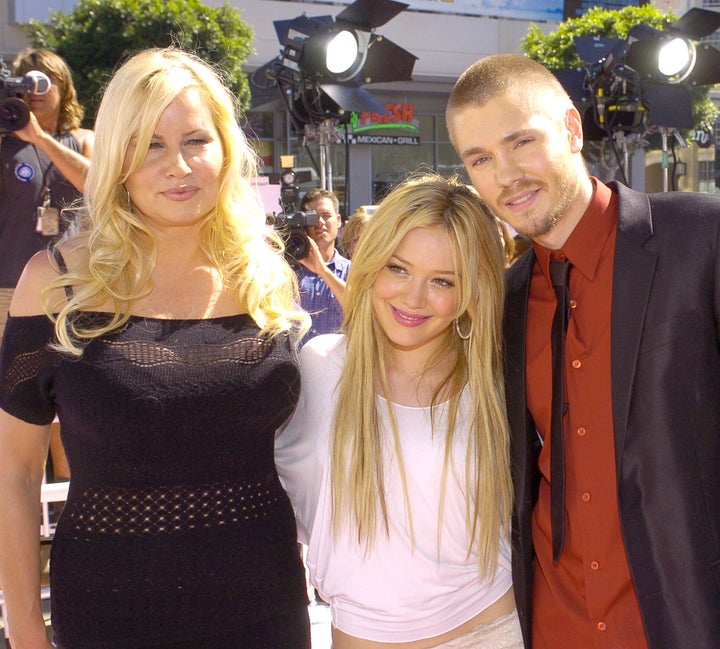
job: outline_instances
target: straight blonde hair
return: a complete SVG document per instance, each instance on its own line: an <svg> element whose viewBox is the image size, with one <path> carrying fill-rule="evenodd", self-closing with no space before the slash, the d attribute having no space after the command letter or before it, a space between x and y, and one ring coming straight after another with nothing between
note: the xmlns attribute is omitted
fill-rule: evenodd
<svg viewBox="0 0 720 649"><path fill-rule="evenodd" d="M501 535L508 533L512 499L501 343L501 330L504 295L504 257L502 241L495 220L474 191L454 178L448 179L435 174L427 174L407 180L384 199L363 232L349 272L344 302L347 355L337 390L337 404L332 425L332 489L335 533L349 523L356 531L358 540L370 548L380 528L389 533L383 469L383 438L376 401L377 385L389 395L386 362L389 344L372 307L372 290L377 276L407 233L416 228L442 228L447 232L458 277L459 303L457 318L463 335L470 331L469 339L462 339L452 326L446 332L443 347L426 371L444 359L455 358L453 367L434 392L433 407L449 393L449 419L445 437L444 484L447 480L454 439L467 435L465 470L468 554L476 550L482 574L494 574ZM388 400L393 438L408 506L408 495L396 421ZM469 411L466 419L457 415L463 389L469 394ZM467 431L456 430L460 420L470 423ZM444 494L440 494L440 517Z"/></svg>

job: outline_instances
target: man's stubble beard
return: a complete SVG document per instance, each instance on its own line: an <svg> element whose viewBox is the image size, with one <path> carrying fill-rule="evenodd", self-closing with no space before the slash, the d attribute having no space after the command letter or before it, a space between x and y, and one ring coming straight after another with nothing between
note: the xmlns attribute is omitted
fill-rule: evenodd
<svg viewBox="0 0 720 649"><path fill-rule="evenodd" d="M542 218L527 221L528 228L521 228L515 227L518 233L534 240L541 238L550 233L562 220L578 193L579 181L573 169L568 169L566 173L556 170L550 183L542 181L526 181L513 187L512 193L516 193L524 188L538 188L547 192L550 197L552 186L558 189L558 201L556 205L551 205ZM500 201L504 200L501 195Z"/></svg>

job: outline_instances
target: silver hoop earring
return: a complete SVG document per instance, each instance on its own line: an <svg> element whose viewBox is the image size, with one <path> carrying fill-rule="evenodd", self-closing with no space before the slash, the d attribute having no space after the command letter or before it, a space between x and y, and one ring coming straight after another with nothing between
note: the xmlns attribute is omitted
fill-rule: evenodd
<svg viewBox="0 0 720 649"><path fill-rule="evenodd" d="M128 211L132 211L133 209L133 205L130 193L128 188L124 186L126 193L127 203L127 207Z"/></svg>
<svg viewBox="0 0 720 649"><path fill-rule="evenodd" d="M459 337L463 340L467 340L471 337L473 330L474 323L471 322L470 328L467 334L463 334L460 328L459 317L454 320L455 329Z"/></svg>

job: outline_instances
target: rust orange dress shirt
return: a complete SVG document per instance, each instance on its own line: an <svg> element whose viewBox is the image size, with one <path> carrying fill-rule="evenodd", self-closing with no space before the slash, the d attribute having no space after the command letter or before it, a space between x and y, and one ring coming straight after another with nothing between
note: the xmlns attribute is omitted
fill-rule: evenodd
<svg viewBox="0 0 720 649"><path fill-rule="evenodd" d="M594 180L595 190L590 206L562 249L551 254L567 257L572 264L569 287L571 310L565 345L565 367L567 411L564 418L566 482L565 507L565 546L559 562L553 563L550 518L550 409L552 389L550 332L556 302L548 274L551 251L535 245L537 259L532 276L529 304L527 342L527 403L544 443L538 464L542 475L538 501L533 513L533 541L537 557L533 585L533 649L647 649L637 598L631 578L620 528L612 415L610 360L610 326L612 279L617 218L617 198L607 186Z"/></svg>

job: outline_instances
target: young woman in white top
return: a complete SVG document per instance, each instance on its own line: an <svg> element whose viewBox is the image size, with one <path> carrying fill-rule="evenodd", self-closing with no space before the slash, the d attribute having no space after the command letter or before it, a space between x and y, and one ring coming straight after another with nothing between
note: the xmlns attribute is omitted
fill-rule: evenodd
<svg viewBox="0 0 720 649"><path fill-rule="evenodd" d="M323 335L312 340L301 350L301 396L295 414L276 439L276 462L295 509L301 541L308 545L307 560L311 582L331 607L334 649L424 649L430 647L478 647L500 649L523 647L511 585L509 535L512 500L502 370L503 248L494 219L468 186L433 174L409 179L386 198L368 224L353 257L346 290L344 335Z"/></svg>

